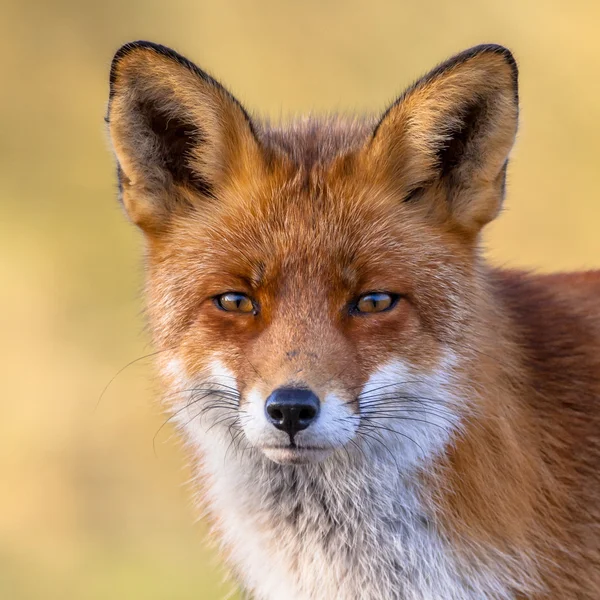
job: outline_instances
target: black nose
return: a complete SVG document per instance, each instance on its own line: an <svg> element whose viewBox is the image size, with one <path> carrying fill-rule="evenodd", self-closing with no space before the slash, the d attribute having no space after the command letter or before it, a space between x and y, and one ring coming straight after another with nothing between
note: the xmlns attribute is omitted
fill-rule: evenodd
<svg viewBox="0 0 600 600"><path fill-rule="evenodd" d="M296 433L306 428L315 420L318 415L320 406L319 400L313 392L307 389L285 388L279 388L272 393L267 399L265 406L267 415L272 424L277 428L288 433L292 439Z"/></svg>

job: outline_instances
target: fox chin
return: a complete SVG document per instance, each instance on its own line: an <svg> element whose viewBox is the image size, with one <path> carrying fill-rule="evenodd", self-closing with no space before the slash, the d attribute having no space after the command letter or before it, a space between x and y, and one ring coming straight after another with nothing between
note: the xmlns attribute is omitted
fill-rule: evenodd
<svg viewBox="0 0 600 600"><path fill-rule="evenodd" d="M107 124L116 159L120 201L145 240L147 314L165 390L165 405L190 449L202 507L208 513L230 569L247 592L263 600L373 599L438 600L598 600L600 585L600 272L541 275L492 268L482 259L481 230L501 212L509 157L518 126L518 68L510 51L498 45L479 45L450 58L405 90L380 116L305 118L285 126L273 126L252 116L221 84L184 57L163 46L141 41L124 45L112 60Z"/></svg>

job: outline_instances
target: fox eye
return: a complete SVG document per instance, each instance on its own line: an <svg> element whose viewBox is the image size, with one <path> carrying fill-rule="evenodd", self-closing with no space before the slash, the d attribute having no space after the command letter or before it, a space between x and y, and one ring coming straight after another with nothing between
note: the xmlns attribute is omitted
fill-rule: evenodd
<svg viewBox="0 0 600 600"><path fill-rule="evenodd" d="M256 308L252 300L246 294L235 292L229 292L215 297L215 304L221 309L228 312L249 313L256 313Z"/></svg>
<svg viewBox="0 0 600 600"><path fill-rule="evenodd" d="M355 304L355 311L359 313L376 313L385 311L393 307L397 300L397 296L388 293L378 292L373 292L362 295Z"/></svg>

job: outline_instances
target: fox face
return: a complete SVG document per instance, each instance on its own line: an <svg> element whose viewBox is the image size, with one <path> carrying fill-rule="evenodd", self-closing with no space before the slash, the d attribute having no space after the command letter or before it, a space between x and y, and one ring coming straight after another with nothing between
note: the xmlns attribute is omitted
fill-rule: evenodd
<svg viewBox="0 0 600 600"><path fill-rule="evenodd" d="M317 188L289 184L288 176L267 182L249 198L231 194L231 205L216 206L209 214L174 227L159 259L160 271L149 283L149 294L168 335L160 345L176 346L171 365L181 375L178 385L183 389L197 388L196 397L213 386L229 396L247 442L277 460L317 459L350 442L364 423L365 431L382 431L390 417L427 417L435 429L446 425L449 418L437 418L429 402L444 390L433 390L426 380L444 365L461 338L468 316L453 299L473 285L467 266L451 257L452 236L425 227L382 190L356 190L364 200L347 190L348 180L339 185L325 171ZM212 425L213 420L202 415L203 407L223 420L222 427L229 428L232 422L211 406L210 394L197 402L198 420ZM175 337L172 326L187 323ZM189 420L195 412L185 409L184 416ZM178 290L190 290L189 297L182 297ZM336 199L349 198L342 206Z"/></svg>
<svg viewBox="0 0 600 600"><path fill-rule="evenodd" d="M480 46L443 64L408 89L379 119L306 119L287 128L272 128L250 117L238 101L217 82L181 56L161 46L140 42L125 46L113 60L108 122L118 165L121 199L129 216L143 231L146 243L148 313L173 414L197 445L219 444L233 455L245 453L287 464L322 461L334 453L383 455L391 452L408 466L440 453L470 410L477 410L477 392L469 387L477 353L474 341L481 316L482 265L478 250L479 231L501 208L508 155L514 140L517 121L516 65L507 50L497 46Z"/></svg>

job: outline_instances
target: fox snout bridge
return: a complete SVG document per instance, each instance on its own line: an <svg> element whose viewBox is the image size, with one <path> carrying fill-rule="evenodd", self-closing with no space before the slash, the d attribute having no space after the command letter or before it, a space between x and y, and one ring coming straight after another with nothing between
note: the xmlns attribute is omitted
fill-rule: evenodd
<svg viewBox="0 0 600 600"><path fill-rule="evenodd" d="M317 418L320 408L320 403L318 398L311 390L298 388L279 388L272 392L266 401L265 408L268 419L275 427L289 434L292 441L296 433L307 428Z"/></svg>

